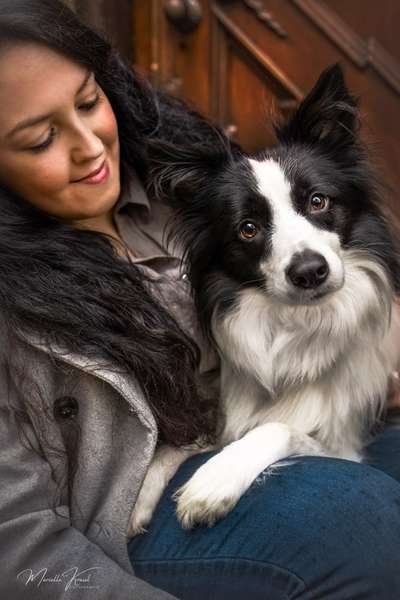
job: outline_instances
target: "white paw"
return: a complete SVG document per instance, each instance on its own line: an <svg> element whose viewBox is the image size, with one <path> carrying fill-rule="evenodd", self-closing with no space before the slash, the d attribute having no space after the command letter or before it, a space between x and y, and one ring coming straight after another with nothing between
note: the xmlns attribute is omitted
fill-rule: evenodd
<svg viewBox="0 0 400 600"><path fill-rule="evenodd" d="M218 463L216 456L200 467L188 482L176 491L172 497L177 501L176 515L183 528L188 529L197 524L203 524L211 527L218 520L226 516L236 504L245 490L241 490L234 470L230 469L221 471L221 467Z"/></svg>
<svg viewBox="0 0 400 600"><path fill-rule="evenodd" d="M182 462L190 456L206 449L199 450L198 446L189 448L176 448L168 446L161 446L157 451L149 468L141 488L134 508L129 521L127 535L130 537L145 533L158 503L168 483Z"/></svg>

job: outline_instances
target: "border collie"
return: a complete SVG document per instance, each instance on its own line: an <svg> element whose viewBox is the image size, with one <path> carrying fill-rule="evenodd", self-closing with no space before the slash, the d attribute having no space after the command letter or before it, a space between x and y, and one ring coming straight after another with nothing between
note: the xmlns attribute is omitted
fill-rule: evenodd
<svg viewBox="0 0 400 600"><path fill-rule="evenodd" d="M380 194L358 134L358 105L347 89L339 65L328 67L289 121L276 127L278 146L250 158L215 132L213 142L184 148L161 142L150 150L156 191L175 207L178 237L185 249L198 315L220 354L222 419L219 452L209 459L175 495L178 519L185 528L198 523L210 525L228 513L263 470L288 456L317 455L361 461L363 447L384 406L390 374L396 368L399 331L392 305L398 278L398 264L394 240L382 212ZM164 447L158 450L144 482L130 523L129 536L143 531L164 488L180 464L196 450Z"/></svg>

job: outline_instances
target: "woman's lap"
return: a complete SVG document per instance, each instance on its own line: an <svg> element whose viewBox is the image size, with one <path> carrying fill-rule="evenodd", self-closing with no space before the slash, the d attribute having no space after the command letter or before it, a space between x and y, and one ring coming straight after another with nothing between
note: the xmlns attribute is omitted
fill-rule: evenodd
<svg viewBox="0 0 400 600"><path fill-rule="evenodd" d="M182 599L198 600L209 597L215 600L266 599L271 600L321 598L325 600L372 599L398 600L400 587L400 484L380 470L348 461L315 457L303 457L265 477L263 482L253 484L231 513L212 528L199 527L189 531L184 531L176 520L171 495L210 455L203 454L191 458L183 464L163 495L147 533L134 539L128 547L136 575ZM385 453L390 451L400 456L400 429L384 432L381 447L378 439L370 448L372 460L382 468ZM400 477L400 468L396 469L395 461L390 459L390 474Z"/></svg>

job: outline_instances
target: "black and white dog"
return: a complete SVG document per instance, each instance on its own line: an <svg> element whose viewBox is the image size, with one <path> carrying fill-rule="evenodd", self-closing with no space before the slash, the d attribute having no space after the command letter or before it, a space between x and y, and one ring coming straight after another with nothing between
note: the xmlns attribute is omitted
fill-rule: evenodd
<svg viewBox="0 0 400 600"><path fill-rule="evenodd" d="M220 440L221 451L208 460L176 494L178 518L185 528L201 522L210 525L230 511L258 475L273 463L297 454L320 455L360 461L364 444L384 405L390 373L396 368L399 331L392 305L398 277L398 262L394 241L381 210L379 193L367 162L366 152L357 134L358 114L356 102L347 90L340 67L336 65L325 70L289 122L277 128L278 145L272 150L250 158L232 149L217 133L213 144L178 149L164 142L154 154L154 175L158 190L173 203L179 224L179 238L186 248L191 282L199 314L221 356L221 400L224 423ZM140 532L149 521L160 495L181 462L194 453L193 449L159 448L143 485L130 524L130 535Z"/></svg>

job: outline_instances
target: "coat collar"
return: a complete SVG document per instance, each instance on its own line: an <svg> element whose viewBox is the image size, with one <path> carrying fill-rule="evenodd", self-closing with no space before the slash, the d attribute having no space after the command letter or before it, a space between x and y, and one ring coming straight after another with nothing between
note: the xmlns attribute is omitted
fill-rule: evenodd
<svg viewBox="0 0 400 600"><path fill-rule="evenodd" d="M118 392L129 403L131 412L136 412L138 417L144 426L156 435L157 429L156 422L142 391L133 375L118 373L112 363L101 362L101 364L81 354L73 353L64 349L59 344L44 342L39 335L19 332L19 335L21 339L33 347L50 355L56 356L60 360L88 374L106 382Z"/></svg>

